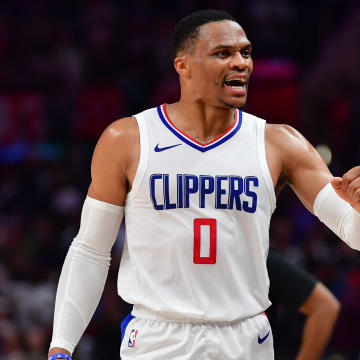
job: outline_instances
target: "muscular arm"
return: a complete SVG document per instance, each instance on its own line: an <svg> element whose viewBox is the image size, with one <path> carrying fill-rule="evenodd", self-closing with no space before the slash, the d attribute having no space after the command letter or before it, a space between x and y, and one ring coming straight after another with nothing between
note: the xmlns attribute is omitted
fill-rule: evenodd
<svg viewBox="0 0 360 360"><path fill-rule="evenodd" d="M340 310L340 305L337 300L325 286L318 282L310 295L303 305L298 310L307 316L304 327L301 347L295 360L316 360L320 359L332 333L335 324Z"/></svg>
<svg viewBox="0 0 360 360"><path fill-rule="evenodd" d="M97 144L94 152L91 166L92 180L88 193L91 197L99 200L121 206L124 205L127 192L131 191L131 185L138 165L139 153L139 137L137 124L135 118L125 118L115 122L106 129L100 138Z"/></svg>
<svg viewBox="0 0 360 360"><path fill-rule="evenodd" d="M279 178L284 177L293 189L304 205L351 247L360 251L360 166L354 167L341 177L334 178L317 152L303 136L291 127L284 125L268 125L266 133L266 154L273 180L277 188Z"/></svg>
<svg viewBox="0 0 360 360"><path fill-rule="evenodd" d="M266 154L271 174L278 193L284 182L288 183L305 206L309 211L313 212L313 205L316 197L320 191L333 177L328 168L318 153L308 141L297 131L290 126L286 125L267 125L266 132Z"/></svg>
<svg viewBox="0 0 360 360"><path fill-rule="evenodd" d="M131 187L132 180L136 170L137 162L133 160L138 156L138 135L136 122L135 118L127 118L115 122L104 131L95 149L92 162L92 182L89 189L88 196L83 207L79 232L68 251L60 277L56 298L53 337L49 356L60 353L70 354L73 350L87 326L100 300L106 279L110 262L110 251L116 238L123 214L123 205L128 191Z"/></svg>

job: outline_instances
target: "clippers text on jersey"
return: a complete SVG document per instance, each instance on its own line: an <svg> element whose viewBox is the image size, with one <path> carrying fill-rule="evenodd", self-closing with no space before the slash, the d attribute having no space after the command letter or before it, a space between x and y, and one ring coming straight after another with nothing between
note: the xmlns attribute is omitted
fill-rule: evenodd
<svg viewBox="0 0 360 360"><path fill-rule="evenodd" d="M190 208L190 198L196 196L198 199L198 207L205 208L207 204L210 205L209 201L214 201L211 205L218 209L234 209L250 213L254 213L257 208L257 196L256 189L259 185L259 179L255 176L248 176L244 178L240 176L232 175L218 175L214 176L208 175L178 174L173 178L168 174L162 174L159 173L151 175L149 179L150 195L154 209L157 210L164 210L180 208Z"/></svg>

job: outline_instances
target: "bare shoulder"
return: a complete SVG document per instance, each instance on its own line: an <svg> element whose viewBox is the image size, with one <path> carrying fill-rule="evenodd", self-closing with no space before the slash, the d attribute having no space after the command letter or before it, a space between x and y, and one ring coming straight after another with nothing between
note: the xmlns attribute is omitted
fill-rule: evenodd
<svg viewBox="0 0 360 360"><path fill-rule="evenodd" d="M115 145L119 143L124 145L129 142L136 140L139 136L139 132L137 122L135 117L126 117L117 120L110 124L104 131L99 140L99 143L104 142L105 144L109 143L109 145Z"/></svg>
<svg viewBox="0 0 360 360"><path fill-rule="evenodd" d="M300 154L303 154L307 149L310 144L305 139L299 132L289 125L279 124L266 124L265 132L266 152L266 156L268 164L275 188L277 195L281 190L285 184L290 182L291 168L290 170L288 165L289 160L293 161L297 161L296 157Z"/></svg>
<svg viewBox="0 0 360 360"><path fill-rule="evenodd" d="M316 165L321 167L326 166L318 153L306 138L298 131L291 126L284 124L266 124L266 143L270 148L271 152L276 154L282 164L282 168L285 175L291 175L288 173L291 168L298 166L314 166Z"/></svg>
<svg viewBox="0 0 360 360"><path fill-rule="evenodd" d="M135 117L127 117L115 121L108 126L102 134L95 148L91 166L92 182L89 191L89 195L97 199L119 205L123 205L126 194L131 188L132 180L136 171L139 159L140 148L139 131Z"/></svg>
<svg viewBox="0 0 360 360"><path fill-rule="evenodd" d="M318 193L330 180L332 176L327 166L317 151L301 133L289 125L279 124L267 124L265 133L266 143L267 158L271 166L274 162L277 167L279 176L285 179L292 187L305 206L310 210L312 210L313 201Z"/></svg>
<svg viewBox="0 0 360 360"><path fill-rule="evenodd" d="M127 117L115 121L106 128L99 139L94 152L94 157L100 155L101 157L105 157L114 161L126 161L133 151L139 141L139 129L135 117Z"/></svg>
<svg viewBox="0 0 360 360"><path fill-rule="evenodd" d="M299 150L309 150L314 147L308 142L302 134L290 125L282 124L266 124L266 141L278 148L282 151L286 150L290 152L296 152Z"/></svg>

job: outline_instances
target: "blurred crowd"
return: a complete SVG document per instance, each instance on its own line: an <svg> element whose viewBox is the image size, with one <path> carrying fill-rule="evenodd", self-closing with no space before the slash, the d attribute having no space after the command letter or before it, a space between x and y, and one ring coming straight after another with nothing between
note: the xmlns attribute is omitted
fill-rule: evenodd
<svg viewBox="0 0 360 360"><path fill-rule="evenodd" d="M81 209L90 181L90 166L92 151L103 129L114 120L166 102L176 101L179 96L178 80L172 66L171 53L171 31L179 19L195 10L205 8L221 8L239 19L254 47L255 66L246 110L271 122L287 123L299 129L315 145L326 144L331 171L339 176L360 162L359 120L360 110L360 47L355 45L360 37L360 7L358 1L335 0L312 2L288 0L156 1L79 0L56 2L41 0L13 0L0 2L0 334L0 360L30 360L45 359L50 341L56 285L67 250L78 229ZM289 189L280 194L271 227L271 244L292 261L305 267L327 285L342 304L342 311L325 358L329 360L351 360L360 358L360 347L356 336L360 331L360 254L345 245L302 206ZM112 263L103 298L87 331L75 353L75 359L118 359L120 340L120 321L132 309L116 295L116 276L121 254L121 233L112 255ZM275 340L282 352L277 359L292 359L301 340L301 317L285 308L280 311L278 325L281 336Z"/></svg>

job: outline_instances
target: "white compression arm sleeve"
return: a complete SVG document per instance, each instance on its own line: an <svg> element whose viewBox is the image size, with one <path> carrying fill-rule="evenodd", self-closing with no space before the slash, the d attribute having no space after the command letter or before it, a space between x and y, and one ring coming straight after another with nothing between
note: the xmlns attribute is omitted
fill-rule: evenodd
<svg viewBox="0 0 360 360"><path fill-rule="evenodd" d="M360 213L355 210L350 204L338 196L330 183L329 183L320 191L315 200L313 206L314 210L314 214L346 243L352 248L355 249L360 250Z"/></svg>
<svg viewBox="0 0 360 360"><path fill-rule="evenodd" d="M117 236L125 208L87 197L83 206L79 232L71 244L63 266L58 286L56 297L54 320L53 335L50 347L61 347L72 353L89 323L102 295L110 263L110 252Z"/></svg>

